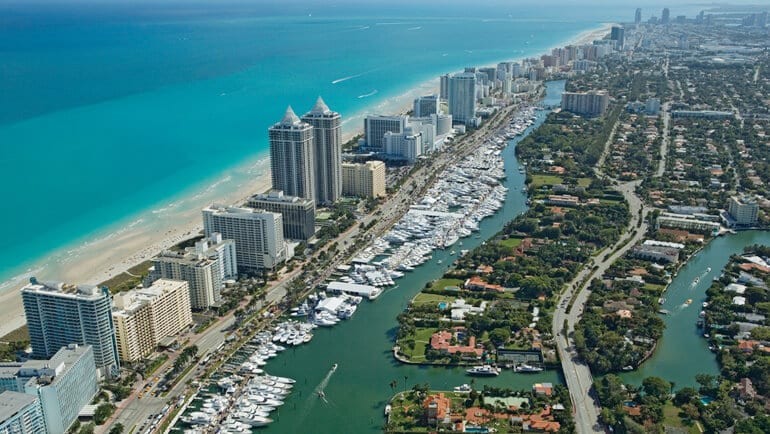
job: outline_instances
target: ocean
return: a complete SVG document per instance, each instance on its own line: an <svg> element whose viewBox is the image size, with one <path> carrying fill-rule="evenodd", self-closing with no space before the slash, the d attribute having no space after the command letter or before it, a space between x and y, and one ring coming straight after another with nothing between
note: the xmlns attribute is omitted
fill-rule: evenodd
<svg viewBox="0 0 770 434"><path fill-rule="evenodd" d="M29 274L52 280L95 240L119 239L121 231L144 225L150 233L173 223L173 209L197 208L220 195L244 185L265 172L268 126L279 120L289 103L300 114L310 109L318 95L343 116L346 132L360 128L362 113L396 110L405 92L447 71L539 54L605 22L631 20L635 7L599 1L601 8L588 8L585 2L565 0L543 7L550 2L478 2L469 10L467 2L409 2L338 3L299 1L215 4L162 1L133 4L60 1L48 3L16 3L0 0L0 194L5 211L0 216L5 248L0 251L0 281L4 287ZM672 10L672 15L697 13L697 6ZM659 6L644 13L659 13Z"/></svg>

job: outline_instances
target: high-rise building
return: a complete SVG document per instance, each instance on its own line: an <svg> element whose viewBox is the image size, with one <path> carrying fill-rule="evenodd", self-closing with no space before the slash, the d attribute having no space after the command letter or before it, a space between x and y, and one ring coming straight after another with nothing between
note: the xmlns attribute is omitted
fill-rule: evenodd
<svg viewBox="0 0 770 434"><path fill-rule="evenodd" d="M669 8L664 8L662 11L661 20L661 24L669 24L670 20L670 12Z"/></svg>
<svg viewBox="0 0 770 434"><path fill-rule="evenodd" d="M734 220L734 224L738 226L751 226L756 225L758 218L758 213L759 207L756 201L747 197L738 197L734 196L729 199L728 206L728 212Z"/></svg>
<svg viewBox="0 0 770 434"><path fill-rule="evenodd" d="M114 309L112 314L116 327L116 335L120 359L127 362L133 362L149 356L164 338L174 336L192 324L192 317L190 301L190 295L187 282L180 280L158 279L149 287L119 293L114 296Z"/></svg>
<svg viewBox="0 0 770 434"><path fill-rule="evenodd" d="M616 44L617 48L622 50L624 46L624 28L619 26L613 26L611 29L611 33L610 38L612 41L616 41L617 45Z"/></svg>
<svg viewBox="0 0 770 434"><path fill-rule="evenodd" d="M315 171L315 202L321 204L331 204L337 201L341 195L341 155L342 151L341 138L341 117L339 113L330 110L321 97L319 96L313 108L300 119L313 127Z"/></svg>
<svg viewBox="0 0 770 434"><path fill-rule="evenodd" d="M384 162L380 161L368 161L363 164L359 164L343 163L343 194L347 196L367 197L370 198L385 196L386 192L386 167Z"/></svg>
<svg viewBox="0 0 770 434"><path fill-rule="evenodd" d="M50 358L62 348L71 344L90 345L93 349L93 356L97 368L102 376L112 377L118 374L119 366L115 330L111 315L112 301L109 291L106 287L98 288L94 286L39 282L33 277L21 291L26 318L29 331L33 358L42 359Z"/></svg>
<svg viewBox="0 0 770 434"><path fill-rule="evenodd" d="M151 280L162 278L168 279L183 280L188 283L191 309L205 309L218 304L221 300L221 290L226 279L237 277L237 258L234 240L223 240L220 233L214 233L211 237L197 242L193 248L187 248L184 252L170 251L164 251L153 259L153 269Z"/></svg>
<svg viewBox="0 0 770 434"><path fill-rule="evenodd" d="M635 12L634 21L635 24L640 24L642 19L642 10L641 8L637 8Z"/></svg>
<svg viewBox="0 0 770 434"><path fill-rule="evenodd" d="M426 117L439 112L440 103L438 95L429 95L427 96L422 96L415 99L413 105L413 117Z"/></svg>
<svg viewBox="0 0 770 434"><path fill-rule="evenodd" d="M409 124L404 130L404 132L398 134L390 132L386 132L384 137L385 141L385 148L384 152L388 157L406 160L407 162L412 163L423 153L423 137L419 129Z"/></svg>
<svg viewBox="0 0 770 434"><path fill-rule="evenodd" d="M289 105L282 120L269 128L270 156L272 183L272 188L284 191L286 194L315 200L316 190L315 182L316 178L313 127L309 124L300 120Z"/></svg>
<svg viewBox="0 0 770 434"><path fill-rule="evenodd" d="M485 75L484 79L485 81L490 83L494 83L497 75L497 68L496 66L494 67L481 67L478 71L483 74Z"/></svg>
<svg viewBox="0 0 770 434"><path fill-rule="evenodd" d="M10 391L5 391L0 394L0 434L36 434L47 433L44 419L41 404L37 396L28 394Z"/></svg>
<svg viewBox="0 0 770 434"><path fill-rule="evenodd" d="M283 223L283 234L286 239L301 240L308 240L315 234L315 205L312 200L289 196L284 195L282 191L272 190L266 194L257 194L248 199L247 206L256 209L262 209L267 211L281 214ZM340 176L341 187L342 189L342 176Z"/></svg>
<svg viewBox="0 0 770 434"><path fill-rule="evenodd" d="M366 147L371 150L377 152L384 152L384 137L386 132L391 132L397 134L402 133L408 124L408 116L404 115L392 116L371 115L364 118L364 138L366 143Z"/></svg>
<svg viewBox="0 0 770 434"><path fill-rule="evenodd" d="M565 92L562 94L561 109L577 114L590 117L604 115L609 104L609 95L607 91L590 91L581 93L575 92Z"/></svg>
<svg viewBox="0 0 770 434"><path fill-rule="evenodd" d="M204 233L208 236L214 233L221 233L223 237L234 240L236 249L237 265L239 273L253 272L261 272L265 270L272 270L293 255L284 239L282 218L281 214L244 207L228 207L215 204L203 210Z"/></svg>
<svg viewBox="0 0 770 434"><path fill-rule="evenodd" d="M92 347L87 345L83 346L72 344L59 350L54 356L47 360L32 360L22 363L0 363L0 390L19 392L32 396L36 396L40 403L46 430L34 432L64 433L77 418L81 409L90 402L98 390L97 375Z"/></svg>
<svg viewBox="0 0 770 434"><path fill-rule="evenodd" d="M445 74L440 76L439 97L443 100L447 100L448 96L448 88L449 84L450 74Z"/></svg>
<svg viewBox="0 0 770 434"><path fill-rule="evenodd" d="M454 121L466 124L470 124L475 122L476 114L476 87L477 81L475 73L466 72L453 75L449 81L449 89L448 102L449 112L452 116Z"/></svg>

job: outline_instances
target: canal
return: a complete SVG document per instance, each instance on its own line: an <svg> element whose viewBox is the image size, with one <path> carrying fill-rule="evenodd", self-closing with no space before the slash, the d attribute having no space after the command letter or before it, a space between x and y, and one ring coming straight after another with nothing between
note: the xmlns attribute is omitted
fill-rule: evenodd
<svg viewBox="0 0 770 434"><path fill-rule="evenodd" d="M688 386L697 386L695 375L701 373L720 375L715 356L708 348L707 340L701 337L702 331L695 325L706 297L706 291L712 283L714 278L719 276L732 254L742 254L744 247L754 244L770 245L770 231L744 231L736 234L716 238L703 249L682 268L669 286L664 296L666 300L662 307L671 313L663 316L666 328L653 356L638 369L621 375L625 383L640 384L645 377L657 376L673 382L676 389ZM689 305L685 302L689 299L693 300Z"/></svg>
<svg viewBox="0 0 770 434"><path fill-rule="evenodd" d="M385 405L394 392L427 382L432 388L445 390L470 381L463 368L425 367L401 364L393 359L392 349L397 328L397 315L405 309L410 299L429 282L442 276L454 258L449 251L436 250L432 259L397 281L398 286L385 291L376 301L362 303L354 317L330 329L316 329L313 341L307 345L287 350L267 365L266 370L272 374L291 377L297 380L294 390L283 407L271 415L275 421L266 431L277 433L295 433L299 432L328 433L350 432L354 433L381 432L385 421L383 414ZM515 155L515 145L522 137L513 140L503 152L507 177L504 183L509 189L503 208L480 224L479 238L472 236L462 240L463 245L453 246L457 250L474 248L503 228L504 224L526 210L526 196L522 191L525 176L518 172L519 164ZM507 371L495 378L476 378L477 388L487 384L518 389L529 389L533 383L546 381L556 383L563 382L556 370L533 374L517 374ZM558 104L564 88L564 81L548 82L545 104ZM526 135L543 122L547 112L538 110L536 123L527 130ZM315 395L320 386L325 391L325 400ZM394 389L389 385L395 380L398 386ZM338 369L332 373L331 368L336 362Z"/></svg>

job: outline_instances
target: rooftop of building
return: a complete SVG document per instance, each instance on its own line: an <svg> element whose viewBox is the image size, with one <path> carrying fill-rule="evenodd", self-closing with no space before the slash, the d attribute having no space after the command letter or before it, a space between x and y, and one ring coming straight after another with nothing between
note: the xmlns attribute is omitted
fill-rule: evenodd
<svg viewBox="0 0 770 434"><path fill-rule="evenodd" d="M22 288L22 291L26 292L43 293L53 295L68 296L72 296L80 298L101 298L103 294L99 287L92 285L79 285L62 282L44 282L38 281L35 277L31 277L29 283Z"/></svg>
<svg viewBox="0 0 770 434"><path fill-rule="evenodd" d="M63 347L49 359L34 360L29 360L25 362L18 362L4 363L0 364L0 378L27 377L38 377L38 384L43 385L55 383L61 375L65 373L86 353L92 349L89 345L80 345L72 344L66 347Z"/></svg>
<svg viewBox="0 0 770 434"><path fill-rule="evenodd" d="M37 399L35 395L28 394L10 391L5 391L0 394L0 423L3 423L21 411L27 406L34 402Z"/></svg>
<svg viewBox="0 0 770 434"><path fill-rule="evenodd" d="M279 190L271 190L266 193L256 194L250 197L248 201L255 201L272 202L281 203L304 204L308 204L314 200L295 196L285 195L283 191Z"/></svg>
<svg viewBox="0 0 770 434"><path fill-rule="evenodd" d="M319 95L312 109L303 116L303 118L308 117L322 117L326 118L333 117L340 117L339 113L332 111L327 105L324 101Z"/></svg>
<svg viewBox="0 0 770 434"><path fill-rule="evenodd" d="M169 292L178 290L180 288L185 288L189 285L186 281L167 279L158 279L150 286L146 288L139 288L115 295L114 300L115 309L113 311L113 315L129 315L144 305L149 303Z"/></svg>
<svg viewBox="0 0 770 434"><path fill-rule="evenodd" d="M227 206L215 203L204 209L203 212L211 212L218 215L226 214L227 215L238 216L250 218L261 217L265 214L277 214L261 209L246 207Z"/></svg>

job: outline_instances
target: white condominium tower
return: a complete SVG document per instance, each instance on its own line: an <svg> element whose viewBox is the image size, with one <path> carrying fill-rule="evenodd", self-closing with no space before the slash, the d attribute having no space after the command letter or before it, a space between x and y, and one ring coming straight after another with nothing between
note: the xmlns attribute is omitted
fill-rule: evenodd
<svg viewBox="0 0 770 434"><path fill-rule="evenodd" d="M281 214L244 207L227 207L215 204L203 210L203 220L205 236L209 237L214 233L220 233L224 238L235 240L238 273L259 272L266 270L273 270L291 255L284 239Z"/></svg>
<svg viewBox="0 0 770 434"><path fill-rule="evenodd" d="M316 192L315 203L320 204L332 204L340 198L342 189L341 172L341 117L339 113L330 110L321 97L319 96L313 108L300 119L313 127L315 167L315 180Z"/></svg>
<svg viewBox="0 0 770 434"><path fill-rule="evenodd" d="M193 248L187 248L185 252L165 251L152 260L154 270L151 276L153 280L160 278L183 280L189 284L190 302L193 309L205 309L221 302L221 291L226 279L237 277L237 262L235 242L229 239L223 239L220 233L214 233L211 237L197 242Z"/></svg>
<svg viewBox="0 0 770 434"><path fill-rule="evenodd" d="M316 170L315 155L313 147L313 127L309 124L300 120L289 105L282 120L269 128L270 156L273 189L282 190L286 195L316 200Z"/></svg>
<svg viewBox="0 0 770 434"><path fill-rule="evenodd" d="M90 345L93 349L95 364L101 375L110 377L118 374L119 366L114 324L111 317L112 301L109 291L106 287L98 288L94 286L59 283L43 283L34 278L21 290L25 313L29 330L33 358L44 359L50 358L62 348L72 344Z"/></svg>

